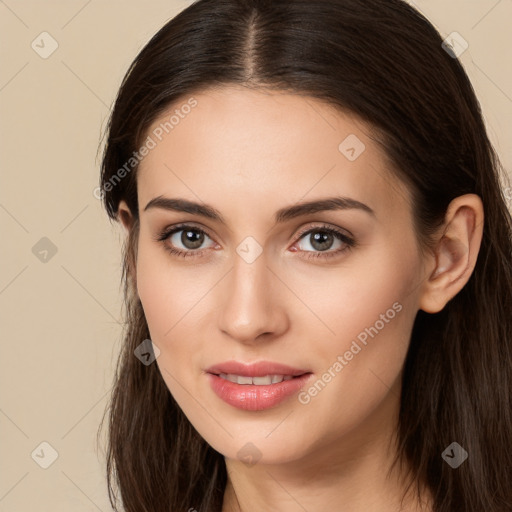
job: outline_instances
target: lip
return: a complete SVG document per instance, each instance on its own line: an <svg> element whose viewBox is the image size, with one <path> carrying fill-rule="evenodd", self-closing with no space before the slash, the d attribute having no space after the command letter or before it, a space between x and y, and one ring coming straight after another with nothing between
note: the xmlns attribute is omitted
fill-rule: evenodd
<svg viewBox="0 0 512 512"><path fill-rule="evenodd" d="M265 361L249 364L245 364L234 361L230 361L209 367L206 371L211 388L224 402L236 408L251 411L260 411L272 408L277 406L292 395L296 393L303 387L313 374L309 371L290 367L282 364ZM220 373L233 374L250 377L259 377L267 375L287 375L295 378L278 383L267 385L241 384L231 382L219 376Z"/></svg>
<svg viewBox="0 0 512 512"><path fill-rule="evenodd" d="M263 361L247 364L232 360L214 365L205 370L208 373L219 375L220 373L233 374L250 377L260 377L273 374L284 375L289 375L294 377L302 375L306 373L310 373L310 370L294 368L283 364L267 361Z"/></svg>

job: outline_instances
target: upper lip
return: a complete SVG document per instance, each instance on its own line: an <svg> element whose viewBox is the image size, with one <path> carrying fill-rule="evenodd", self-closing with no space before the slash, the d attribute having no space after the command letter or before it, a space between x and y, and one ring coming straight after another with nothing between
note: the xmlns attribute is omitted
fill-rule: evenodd
<svg viewBox="0 0 512 512"><path fill-rule="evenodd" d="M298 376L311 372L307 370L295 368L282 364L269 361L263 361L247 364L232 360L213 365L205 370L207 373L216 374L232 374L240 376L253 377L262 377L268 375Z"/></svg>

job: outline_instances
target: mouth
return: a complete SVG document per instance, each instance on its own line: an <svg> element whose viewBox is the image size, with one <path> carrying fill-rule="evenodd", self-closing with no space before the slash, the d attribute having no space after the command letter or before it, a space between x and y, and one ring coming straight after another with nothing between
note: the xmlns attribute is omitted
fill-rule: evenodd
<svg viewBox="0 0 512 512"><path fill-rule="evenodd" d="M243 363L232 360L214 365L205 370L208 373L220 376L235 383L232 379L237 378L238 384L254 384L258 385L259 381L253 382L245 381L238 382L238 379L245 377L254 379L263 378L268 379L260 382L266 384L272 384L272 378L276 378L276 383L295 377L303 375L306 373L311 373L310 370L301 369L286 365L269 361L262 361L254 363ZM270 376L271 382L267 381ZM283 379L277 381L281 376Z"/></svg>
<svg viewBox="0 0 512 512"><path fill-rule="evenodd" d="M244 364L234 361L230 361L210 367L206 371L212 389L218 397L228 404L236 408L245 410L258 411L275 407L300 390L313 374L312 371L295 368L285 365L265 361L251 364Z"/></svg>

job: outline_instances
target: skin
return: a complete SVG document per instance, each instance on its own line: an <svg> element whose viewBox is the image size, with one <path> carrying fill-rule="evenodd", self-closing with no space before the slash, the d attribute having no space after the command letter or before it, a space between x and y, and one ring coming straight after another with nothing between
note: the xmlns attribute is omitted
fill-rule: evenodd
<svg viewBox="0 0 512 512"><path fill-rule="evenodd" d="M473 271L482 236L483 208L479 197L471 194L456 198L450 205L432 252L421 251L413 225L413 210L408 189L391 173L382 148L373 141L369 125L316 99L280 92L261 92L231 85L193 95L199 104L171 130L141 162L137 178L140 224L136 270L137 287L154 344L162 351L156 361L167 386L195 428L210 445L225 456L229 478L222 511L278 511L282 512L339 510L342 502L344 512L397 512L405 487L404 477L395 470L386 477L394 452L393 436L398 415L401 373L417 311L438 312L465 284ZM353 341L398 302L402 309L305 405L295 394L269 411L244 411L226 404L211 390L204 370L214 364L233 359L248 363L267 359L314 372L310 382L317 381L351 346ZM358 209L315 212L275 225L273 215L280 207L336 195L356 199L373 209L374 215ZM196 215L144 206L157 195L206 203L221 212L226 224ZM308 254L324 254L345 247L335 236L323 252L309 235L297 236L305 228L321 229L324 224L352 234L357 244L331 258L306 259ZM164 228L186 221L208 232L198 250L183 245L180 232L163 242L154 240ZM349 134L356 134L366 149L352 162L337 148ZM235 251L248 235L254 238L264 251L250 264ZM123 200L118 216L128 232L132 228L134 217ZM203 250L201 256L182 258L165 251L165 243L190 252ZM236 453L250 442L257 464L246 464ZM408 494L403 510L420 511L420 501ZM188 98L155 121L148 134ZM432 510L428 492L422 510Z"/></svg>

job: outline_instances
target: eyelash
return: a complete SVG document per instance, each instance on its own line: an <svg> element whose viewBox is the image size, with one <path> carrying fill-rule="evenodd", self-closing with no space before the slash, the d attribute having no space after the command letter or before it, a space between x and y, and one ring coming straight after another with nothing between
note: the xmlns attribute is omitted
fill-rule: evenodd
<svg viewBox="0 0 512 512"><path fill-rule="evenodd" d="M332 234L339 240L347 245L343 248L333 251L301 251L299 248L298 252L304 252L308 254L305 257L309 259L314 258L329 258L338 256L344 252L352 249L356 244L355 240L349 237L340 231L327 225L323 225L307 229L299 233L297 241L301 240L304 236L316 232L320 232ZM206 231L193 225L187 224L180 224L166 229L156 236L155 241L163 243L165 249L172 254L182 258L191 257L200 257L206 249L198 250L188 250L186 251L175 248L166 243L168 238L174 234L181 231L188 230L203 234L211 238Z"/></svg>

